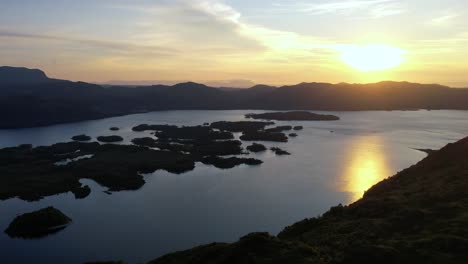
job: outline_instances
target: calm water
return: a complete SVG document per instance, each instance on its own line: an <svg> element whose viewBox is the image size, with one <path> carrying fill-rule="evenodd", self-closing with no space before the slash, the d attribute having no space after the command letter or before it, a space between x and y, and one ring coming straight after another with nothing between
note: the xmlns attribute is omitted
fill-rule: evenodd
<svg viewBox="0 0 468 264"><path fill-rule="evenodd" d="M468 111L396 111L392 112L337 112L342 120L334 122L276 122L282 124L304 125L305 129L298 132L299 136L288 143L267 143L268 147L279 146L291 152L291 156L277 157L270 152L254 155L265 162L260 166L254 167L242 166L229 170L222 170L201 164L193 171L180 175L174 175L161 170L147 176L145 186L139 191L104 194L104 188L89 180L82 180L92 188L92 194L84 200L75 200L71 193L46 198L38 202L30 203L16 199L0 202L0 229L4 230L17 214L52 205L61 210L74 220L73 224L60 233L38 240L11 239L3 233L0 234L0 259L5 263L81 263L85 261L119 259L134 263L142 263L166 253L214 241L233 241L252 231L266 231L276 234L285 226L307 217L317 216L338 203L349 203L362 196L363 191L382 179L421 160L426 155L411 148L438 148L468 135ZM12 146L24 143L43 145L66 141L72 136L83 133L93 136L116 134L122 135L128 141L143 134L130 131L132 126L143 123L163 123L183 125L197 125L206 122L225 120L231 121L242 120L245 113L254 111L171 111L142 114L40 128L13 130L0 130L0 147ZM117 126L122 129L117 132L108 131L111 126Z"/></svg>

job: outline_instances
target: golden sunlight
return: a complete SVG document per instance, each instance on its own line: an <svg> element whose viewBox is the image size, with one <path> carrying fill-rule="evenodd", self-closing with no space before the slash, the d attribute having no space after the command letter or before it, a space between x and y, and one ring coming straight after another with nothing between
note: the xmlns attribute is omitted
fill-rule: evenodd
<svg viewBox="0 0 468 264"><path fill-rule="evenodd" d="M392 46L386 45L381 45L374 44L372 45L364 45L360 46L356 45L346 46L341 47L340 50L342 52L341 59L347 64L356 69L360 71L375 71L384 70L396 67L402 64L404 60L404 55L406 51Z"/></svg>
<svg viewBox="0 0 468 264"><path fill-rule="evenodd" d="M380 137L376 136L357 137L351 144L348 149L349 160L345 168L343 176L343 183L342 190L351 193L350 202L354 202L363 196L364 192L378 182L392 175L391 174L387 162L385 154L383 150Z"/></svg>

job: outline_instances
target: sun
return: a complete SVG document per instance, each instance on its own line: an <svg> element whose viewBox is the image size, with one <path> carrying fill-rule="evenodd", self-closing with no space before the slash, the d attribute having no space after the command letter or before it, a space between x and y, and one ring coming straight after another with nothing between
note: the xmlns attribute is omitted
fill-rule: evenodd
<svg viewBox="0 0 468 264"><path fill-rule="evenodd" d="M358 70L363 72L370 71L378 71L385 70L396 67L402 64L404 60L404 55L406 51L393 46L377 44L370 44L368 45L353 45L343 46L339 49L342 53L341 58L345 63Z"/></svg>

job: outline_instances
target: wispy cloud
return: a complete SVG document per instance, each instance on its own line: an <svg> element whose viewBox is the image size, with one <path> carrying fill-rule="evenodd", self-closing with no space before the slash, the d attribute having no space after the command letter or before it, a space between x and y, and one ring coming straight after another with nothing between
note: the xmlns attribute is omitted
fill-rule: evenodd
<svg viewBox="0 0 468 264"><path fill-rule="evenodd" d="M378 18L396 15L406 12L406 10L401 2L397 0L345 0L347 1L342 1L315 3L298 3L290 4L278 3L274 5L280 8L295 9L296 11L309 13L314 15L335 14L356 14L362 17Z"/></svg>
<svg viewBox="0 0 468 264"><path fill-rule="evenodd" d="M153 46L149 46L139 45L132 43L94 39L54 35L37 34L25 32L18 32L12 31L0 30L0 38L30 39L36 40L55 41L59 42L76 43L83 45L101 48L105 48L107 50L111 50L125 52L136 51L140 52L149 53L168 56L178 52L177 50L170 48L152 45Z"/></svg>
<svg viewBox="0 0 468 264"><path fill-rule="evenodd" d="M429 23L433 25L446 25L448 24L461 15L457 14L448 14L446 15L442 15L444 16L437 17L431 20Z"/></svg>

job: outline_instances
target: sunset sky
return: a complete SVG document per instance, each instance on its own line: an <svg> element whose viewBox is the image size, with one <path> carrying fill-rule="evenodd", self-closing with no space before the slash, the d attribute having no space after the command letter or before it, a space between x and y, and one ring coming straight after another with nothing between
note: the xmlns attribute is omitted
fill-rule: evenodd
<svg viewBox="0 0 468 264"><path fill-rule="evenodd" d="M0 65L19 66L43 69L50 77L93 82L104 82L112 80L209 81L230 81L225 84L248 86L250 82L279 85L313 81L330 82L371 82L387 80L439 83L457 87L468 86L468 1L464 0L314 0L304 1L282 0L149 0L145 1L115 0L56 0L0 0Z"/></svg>

